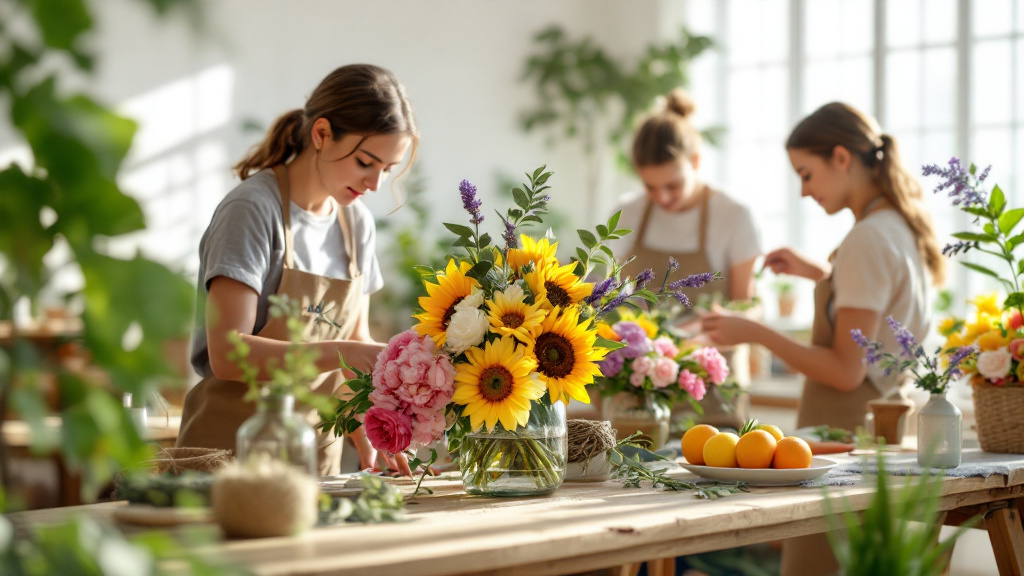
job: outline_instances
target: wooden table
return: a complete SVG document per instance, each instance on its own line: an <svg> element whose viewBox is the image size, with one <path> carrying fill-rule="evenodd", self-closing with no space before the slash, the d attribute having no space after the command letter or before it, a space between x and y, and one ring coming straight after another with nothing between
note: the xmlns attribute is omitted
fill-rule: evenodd
<svg viewBox="0 0 1024 576"><path fill-rule="evenodd" d="M750 492L713 501L697 500L687 493L625 488L615 481L594 484L566 483L550 497L497 499L465 496L458 481L432 480L435 495L417 497L408 504L409 519L405 523L374 525L349 524L315 529L299 537L226 541L212 547L224 558L247 566L259 574L392 574L404 576L455 574L563 574L770 541L827 530L822 488L750 488ZM1024 535L1017 506L1024 494L1024 477L991 476L987 478L946 478L940 507L952 522L966 514L984 512L1001 574L1020 574L1024 561ZM12 514L12 520L31 523L61 521L76 512L107 519L121 502L69 508ZM852 510L866 509L873 493L874 476L867 476L856 485L829 488L830 493L845 497ZM121 526L128 533L141 528ZM655 563L653 573L665 568Z"/></svg>

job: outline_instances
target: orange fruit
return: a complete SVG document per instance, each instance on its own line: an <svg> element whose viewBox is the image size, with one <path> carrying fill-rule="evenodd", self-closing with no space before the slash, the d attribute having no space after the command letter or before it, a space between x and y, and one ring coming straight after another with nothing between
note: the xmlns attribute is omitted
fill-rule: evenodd
<svg viewBox="0 0 1024 576"><path fill-rule="evenodd" d="M767 468L771 467L776 450L777 440L767 431L758 429L751 431L739 438L735 451L737 464L742 468Z"/></svg>
<svg viewBox="0 0 1024 576"><path fill-rule="evenodd" d="M705 465L703 453L704 446L707 440L713 436L719 433L718 429L712 426L704 424L699 424L688 429L682 438L682 449L683 455L688 463L698 465Z"/></svg>
<svg viewBox="0 0 1024 576"><path fill-rule="evenodd" d="M782 469L800 469L810 467L812 456L811 450L806 441L799 437L787 436L778 442L772 464L773 468Z"/></svg>
<svg viewBox="0 0 1024 576"><path fill-rule="evenodd" d="M707 440L704 445L703 452L703 457L707 466L737 468L736 451L736 446L740 438L732 433L724 432L720 432Z"/></svg>
<svg viewBox="0 0 1024 576"><path fill-rule="evenodd" d="M782 439L784 435L780 428L777 426L764 424L766 425L759 425L756 429L765 431L772 435L776 441L776 442Z"/></svg>

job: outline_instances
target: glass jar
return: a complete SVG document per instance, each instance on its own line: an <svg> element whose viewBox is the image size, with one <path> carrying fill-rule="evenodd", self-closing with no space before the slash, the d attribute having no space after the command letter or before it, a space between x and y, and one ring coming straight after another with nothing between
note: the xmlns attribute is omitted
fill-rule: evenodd
<svg viewBox="0 0 1024 576"><path fill-rule="evenodd" d="M460 448L459 465L467 494L495 496L520 496L541 495L553 492L563 482L566 466L568 446L565 407L561 401L551 405L541 402L534 402L526 425L511 431L505 430L499 422L491 433L483 429L465 434Z"/></svg>
<svg viewBox="0 0 1024 576"><path fill-rule="evenodd" d="M236 438L236 459L243 464L250 460L267 458L286 462L307 472L313 476L317 476L317 441L315 431L300 415L294 412L295 397L291 395L281 395L269 394L261 397L258 402L257 412L240 426Z"/></svg>
<svg viewBox="0 0 1024 576"><path fill-rule="evenodd" d="M603 399L602 408L602 416L604 420L608 420L616 431L617 440L621 440L635 433L640 432L650 437L652 442L651 451L656 450L664 446L668 439L671 415L671 411L660 399L646 394L620 393Z"/></svg>
<svg viewBox="0 0 1024 576"><path fill-rule="evenodd" d="M955 468L961 464L961 440L962 418L961 412L957 407L947 400L945 394L933 394L918 414L918 463L923 466L929 466L939 468Z"/></svg>

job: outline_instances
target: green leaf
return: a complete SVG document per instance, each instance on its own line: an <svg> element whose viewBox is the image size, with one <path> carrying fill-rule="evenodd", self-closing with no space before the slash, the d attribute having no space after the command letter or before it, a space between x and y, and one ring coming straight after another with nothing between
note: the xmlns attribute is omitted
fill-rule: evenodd
<svg viewBox="0 0 1024 576"><path fill-rule="evenodd" d="M595 346L600 347L606 348L610 352L627 346L627 344L623 342L610 340L602 337L597 337L595 341Z"/></svg>
<svg viewBox="0 0 1024 576"><path fill-rule="evenodd" d="M477 280L481 280L493 267L493 262L486 260L482 260L476 263L466 274L468 276Z"/></svg>
<svg viewBox="0 0 1024 576"><path fill-rule="evenodd" d="M1008 235L1024 216L1024 208L1016 208L1005 212L999 217L998 222L999 228L1002 233Z"/></svg>
<svg viewBox="0 0 1024 576"><path fill-rule="evenodd" d="M608 230L615 230L621 215L621 209L612 215L607 224Z"/></svg>
<svg viewBox="0 0 1024 576"><path fill-rule="evenodd" d="M472 237L474 233L473 229L463 225L448 223L442 223L447 229L461 238L465 238Z"/></svg>
<svg viewBox="0 0 1024 576"><path fill-rule="evenodd" d="M582 263L587 261L587 252L582 249L583 248L577 247L576 250L576 255L578 259L578 261Z"/></svg>
<svg viewBox="0 0 1024 576"><path fill-rule="evenodd" d="M968 207L962 207L961 209L966 212L973 215L980 217L988 217L989 215L988 211L984 208L976 206L970 206Z"/></svg>
<svg viewBox="0 0 1024 576"><path fill-rule="evenodd" d="M994 225L991 223L987 223L983 226L983 230L985 233L994 237L996 236L996 231Z"/></svg>
<svg viewBox="0 0 1024 576"><path fill-rule="evenodd" d="M1001 214L1006 204L1006 200L1004 194L998 185L995 185L992 190L988 206L991 213L997 216Z"/></svg>
<svg viewBox="0 0 1024 576"><path fill-rule="evenodd" d="M490 245L491 237L486 233L485 233L479 237L479 246L481 249L485 248Z"/></svg>
<svg viewBox="0 0 1024 576"><path fill-rule="evenodd" d="M525 192L519 188L514 188L512 191L513 197L515 204L524 210L528 210L530 203L529 198Z"/></svg>
<svg viewBox="0 0 1024 576"><path fill-rule="evenodd" d="M997 240L997 236L990 234L982 234L967 232L960 232L952 234L955 238L966 241L987 242L993 242Z"/></svg>
<svg viewBox="0 0 1024 576"><path fill-rule="evenodd" d="M607 226L599 223L596 227L596 231L598 235L598 237L602 239L606 239L608 234L609 230Z"/></svg>
<svg viewBox="0 0 1024 576"><path fill-rule="evenodd" d="M577 231L580 239L587 248L592 248L598 244L598 242L594 235L590 231L583 229L578 229Z"/></svg>
<svg viewBox="0 0 1024 576"><path fill-rule="evenodd" d="M50 47L61 50L72 51L80 35L92 28L93 23L86 4L84 0L30 0L32 11L44 41Z"/></svg>
<svg viewBox="0 0 1024 576"><path fill-rule="evenodd" d="M1000 279L998 275L993 271L983 266L968 262L961 261L961 264L970 269L997 279Z"/></svg>
<svg viewBox="0 0 1024 576"><path fill-rule="evenodd" d="M1008 295L1003 304L1003 308L1006 309L1014 307L1018 307L1024 304L1024 293L1019 292L1015 292Z"/></svg>
<svg viewBox="0 0 1024 576"><path fill-rule="evenodd" d="M1017 262L1017 266L1016 268L1017 272L1017 276L1024 275L1024 260L1020 260Z"/></svg>

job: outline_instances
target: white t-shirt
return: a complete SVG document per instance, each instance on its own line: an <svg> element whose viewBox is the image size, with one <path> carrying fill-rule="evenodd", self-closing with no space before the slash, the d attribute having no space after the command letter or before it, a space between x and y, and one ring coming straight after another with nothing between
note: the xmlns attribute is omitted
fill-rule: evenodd
<svg viewBox="0 0 1024 576"><path fill-rule="evenodd" d="M885 318L891 316L905 326L921 342L930 330L931 279L919 252L912 230L896 210L888 209L874 212L855 224L840 245L834 258L832 275L833 301L829 311L830 318L834 321L836 309L851 308L871 310L880 313L881 323L877 334L866 336L883 344L884 350L898 356L901 349ZM876 364L868 366L868 378L883 395L902 380L896 375L886 377L883 368ZM836 339L851 336L835 334Z"/></svg>
<svg viewBox="0 0 1024 576"><path fill-rule="evenodd" d="M712 269L728 277L732 266L750 260L763 253L760 234L749 209L723 193L716 191L708 198L705 254ZM666 212L655 205L652 209L642 243L648 248L667 253L682 253L698 251L699 245L700 204L683 212ZM634 245L640 240L637 236L643 215L648 203L646 193L640 192L627 197L619 209L622 213L617 227L630 229L634 232L619 240L610 242L609 246L620 260L630 256Z"/></svg>

